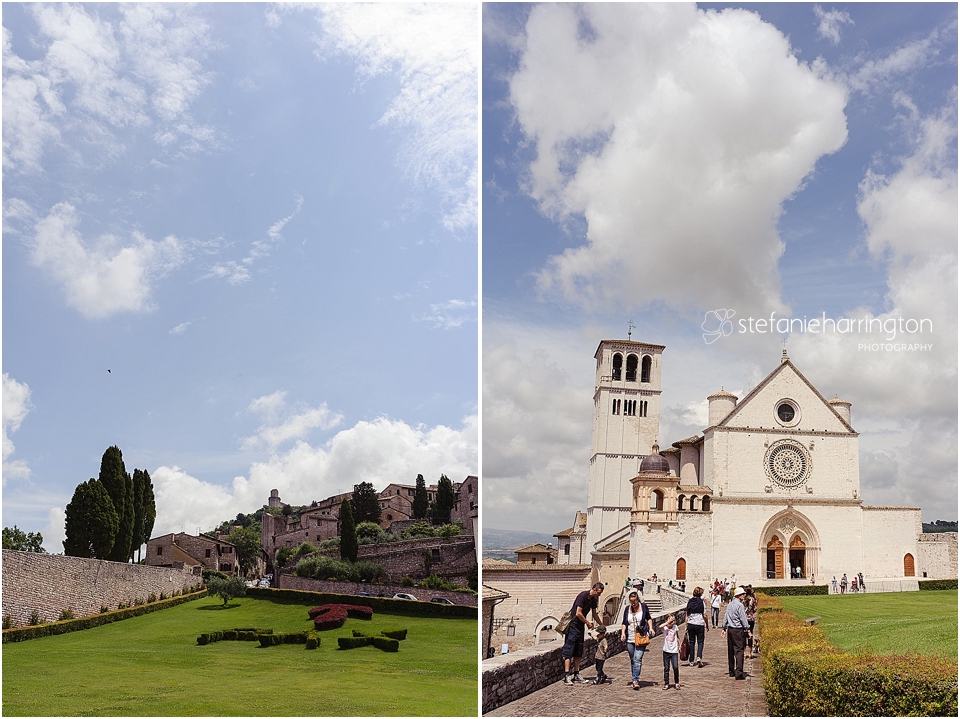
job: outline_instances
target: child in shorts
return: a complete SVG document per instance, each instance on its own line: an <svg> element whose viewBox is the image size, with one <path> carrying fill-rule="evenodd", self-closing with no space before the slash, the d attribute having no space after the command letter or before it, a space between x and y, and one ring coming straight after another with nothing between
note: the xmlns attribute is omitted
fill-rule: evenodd
<svg viewBox="0 0 960 719"><path fill-rule="evenodd" d="M595 684L612 683L608 676L603 671L603 667L610 650L606 633L606 626L599 624L596 631L597 633L598 644L595 658L595 662L597 670L597 676L594 682Z"/></svg>

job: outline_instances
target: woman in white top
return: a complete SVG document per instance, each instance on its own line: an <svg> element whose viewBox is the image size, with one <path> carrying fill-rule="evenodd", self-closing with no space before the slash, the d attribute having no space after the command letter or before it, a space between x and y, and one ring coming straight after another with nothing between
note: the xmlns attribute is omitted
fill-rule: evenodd
<svg viewBox="0 0 960 719"><path fill-rule="evenodd" d="M621 629L621 640L625 642L631 662L632 676L632 689L638 690L643 657L650 639L654 635L652 617L646 604L640 602L638 593L634 591L629 594L629 603L624 611Z"/></svg>

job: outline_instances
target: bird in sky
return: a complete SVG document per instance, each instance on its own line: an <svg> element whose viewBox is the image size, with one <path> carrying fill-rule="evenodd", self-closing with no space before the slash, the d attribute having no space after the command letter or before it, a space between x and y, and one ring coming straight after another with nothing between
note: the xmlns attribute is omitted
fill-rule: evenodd
<svg viewBox="0 0 960 719"><path fill-rule="evenodd" d="M111 369L107 369L108 374L109 373L112 373Z"/></svg>

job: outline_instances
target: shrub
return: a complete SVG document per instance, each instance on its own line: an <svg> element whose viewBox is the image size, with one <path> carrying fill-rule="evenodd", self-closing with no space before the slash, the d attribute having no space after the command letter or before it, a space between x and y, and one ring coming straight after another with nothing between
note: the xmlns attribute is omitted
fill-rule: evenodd
<svg viewBox="0 0 960 719"><path fill-rule="evenodd" d="M373 522L368 521L359 523L356 527L356 536L360 544L371 544L378 543L381 537L386 534L380 526Z"/></svg>
<svg viewBox="0 0 960 719"><path fill-rule="evenodd" d="M368 646L370 637L364 636L362 637L339 637L337 641L340 649L350 649Z"/></svg>
<svg viewBox="0 0 960 719"><path fill-rule="evenodd" d="M384 571L382 565L366 561L352 563L326 556L312 556L299 560L295 572L296 576L322 580L329 579L360 582L372 582L382 577Z"/></svg>
<svg viewBox="0 0 960 719"><path fill-rule="evenodd" d="M134 606L141 606L145 604L145 602L142 598L138 597L134 599Z"/></svg>
<svg viewBox="0 0 960 719"><path fill-rule="evenodd" d="M340 541L339 537L335 537L327 540L321 541L318 546L319 551L328 551L339 550L340 545Z"/></svg>
<svg viewBox="0 0 960 719"><path fill-rule="evenodd" d="M397 652L399 649L399 642L397 639L389 638L385 636L374 636L370 638L370 642L375 646L384 651L393 652Z"/></svg>
<svg viewBox="0 0 960 719"><path fill-rule="evenodd" d="M407 633L408 629L383 629L380 633L385 636L398 640L405 640Z"/></svg>
<svg viewBox="0 0 960 719"><path fill-rule="evenodd" d="M226 606L230 598L246 596L246 587L244 582L238 577L223 579L212 577L207 583L207 588L210 595L217 595L222 598L225 606Z"/></svg>
<svg viewBox="0 0 960 719"><path fill-rule="evenodd" d="M757 588L758 595L761 592L771 596L797 596L824 595L828 595L828 587L825 583L824 585L775 586Z"/></svg>
<svg viewBox="0 0 960 719"><path fill-rule="evenodd" d="M101 605L100 610L101 615L110 611L108 607L105 605Z"/></svg>
<svg viewBox="0 0 960 719"><path fill-rule="evenodd" d="M147 599L147 603L152 603L157 601L157 596L155 593L151 593L148 597Z"/></svg>
<svg viewBox="0 0 960 719"><path fill-rule="evenodd" d="M200 598L206 595L206 591L200 591L195 593L141 607L119 609L76 619L44 624L40 626L30 626L5 630L2 637L4 643L62 634L91 628L160 610Z"/></svg>
<svg viewBox="0 0 960 719"><path fill-rule="evenodd" d="M206 568L202 570L202 578L204 582L205 582L214 577L221 579L228 579L228 576L225 574L216 570L206 569Z"/></svg>
<svg viewBox="0 0 960 719"><path fill-rule="evenodd" d="M416 582L409 576L404 576L400 581L400 585L404 587L412 587L416 586Z"/></svg>
<svg viewBox="0 0 960 719"><path fill-rule="evenodd" d="M414 602L389 598L369 597L288 589L269 589L250 588L247 596L268 598L273 601L297 604L301 606L334 603L352 605L368 606L377 612L384 612L400 615L447 618L478 619L478 607L455 605L446 605L429 602Z"/></svg>
<svg viewBox="0 0 960 719"><path fill-rule="evenodd" d="M458 526L457 524L444 524L435 531L435 536L442 537L447 537L459 536L462 532L462 526Z"/></svg>
<svg viewBox="0 0 960 719"><path fill-rule="evenodd" d="M166 594L165 593L161 591L159 598L161 601L166 599L168 598Z"/></svg>
<svg viewBox="0 0 960 719"><path fill-rule="evenodd" d="M284 567L292 556L293 556L294 550L288 547L283 547L277 551L275 558L276 567Z"/></svg>
<svg viewBox="0 0 960 719"><path fill-rule="evenodd" d="M424 521L420 521L413 524L401 533L401 539L414 539L435 537L436 535L435 531L429 523Z"/></svg>
<svg viewBox="0 0 960 719"><path fill-rule="evenodd" d="M75 615L71 608L67 608L62 610L59 617L59 621L63 621L70 620L75 618Z"/></svg>
<svg viewBox="0 0 960 719"><path fill-rule="evenodd" d="M13 624L11 615L8 614L3 616L2 621L2 629L6 630L12 628Z"/></svg>
<svg viewBox="0 0 960 719"><path fill-rule="evenodd" d="M352 566L351 577L351 581L362 582L373 582L378 580L383 576L384 570L384 566L368 561L358 561Z"/></svg>
<svg viewBox="0 0 960 719"><path fill-rule="evenodd" d="M39 625L41 622L39 614L37 610L33 610L30 615L29 624L32 625Z"/></svg>
<svg viewBox="0 0 960 719"><path fill-rule="evenodd" d="M943 590L958 589L958 579L943 579L939 580L921 580L919 583L919 590Z"/></svg>
<svg viewBox="0 0 960 719"><path fill-rule="evenodd" d="M299 559L307 555L315 553L317 550L316 546L309 542L305 541L297 547L293 554L294 558Z"/></svg>
<svg viewBox="0 0 960 719"><path fill-rule="evenodd" d="M418 583L419 587L428 589L445 590L454 590L458 589L458 586L446 580L442 579L434 573Z"/></svg>
<svg viewBox="0 0 960 719"><path fill-rule="evenodd" d="M321 642L321 639L315 631L307 631L306 648L308 650L312 650L318 648Z"/></svg>
<svg viewBox="0 0 960 719"><path fill-rule="evenodd" d="M819 628L807 624L791 613L768 606L758 617L760 633L763 639L762 667L768 704L772 716L957 716L957 664L945 658L918 655L900 656L880 656L869 653L848 654L830 645Z"/></svg>

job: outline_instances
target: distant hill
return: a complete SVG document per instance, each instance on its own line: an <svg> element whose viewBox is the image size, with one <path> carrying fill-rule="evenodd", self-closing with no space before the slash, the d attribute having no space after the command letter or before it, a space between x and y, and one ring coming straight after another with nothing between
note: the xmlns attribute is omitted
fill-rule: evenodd
<svg viewBox="0 0 960 719"><path fill-rule="evenodd" d="M505 530L483 527L482 532L482 558L505 559L511 561L516 561L514 550L539 542L552 546L556 546L556 538L549 534L536 532L513 530Z"/></svg>
<svg viewBox="0 0 960 719"><path fill-rule="evenodd" d="M923 523L923 533L958 532L958 524L956 521L952 522L942 520L938 520L933 523Z"/></svg>

